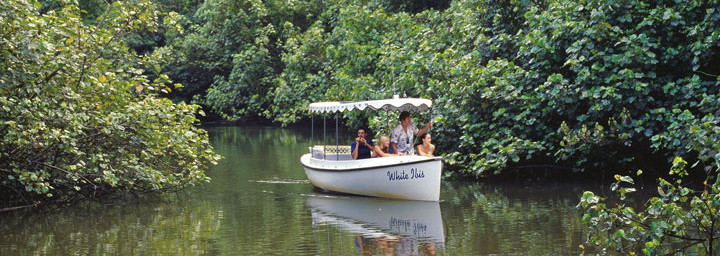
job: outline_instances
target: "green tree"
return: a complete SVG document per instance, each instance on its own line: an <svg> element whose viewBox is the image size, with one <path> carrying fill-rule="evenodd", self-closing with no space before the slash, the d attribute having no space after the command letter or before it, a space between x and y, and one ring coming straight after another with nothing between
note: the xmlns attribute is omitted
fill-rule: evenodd
<svg viewBox="0 0 720 256"><path fill-rule="evenodd" d="M66 201L89 198L119 192L169 191L208 181L204 171L219 158L209 145L206 132L196 127L198 106L181 103L175 104L159 95L171 91L168 78L162 75L152 81L144 74L143 67L157 63L157 56L139 57L124 44L123 37L137 30L145 29L156 30L156 9L150 1L137 1L132 3L114 2L99 16L96 25L86 25L82 20L77 6L69 4L60 9L40 14L40 3L23 0L1 2L0 57L0 100L2 107L0 111L0 181L2 195L15 204L19 202Z"/></svg>
<svg viewBox="0 0 720 256"><path fill-rule="evenodd" d="M172 79L187 85L184 89L174 95L180 99L185 100L194 99L194 102L204 105L213 113L230 120L245 118L265 117L272 101L271 94L275 87L275 78L283 68L281 57L285 41L288 35L307 29L317 17L317 11L322 9L323 1L204 1L194 14L185 16L188 23L185 34L168 36L167 46L157 49L171 58L163 67Z"/></svg>

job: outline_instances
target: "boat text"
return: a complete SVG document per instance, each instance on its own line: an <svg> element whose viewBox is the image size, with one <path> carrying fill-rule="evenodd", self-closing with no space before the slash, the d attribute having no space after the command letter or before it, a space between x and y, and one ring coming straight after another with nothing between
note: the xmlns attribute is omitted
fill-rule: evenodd
<svg viewBox="0 0 720 256"><path fill-rule="evenodd" d="M427 236L428 232L428 228L425 224L413 221L406 219L400 219L391 217L389 225L391 230L397 232L401 232L407 234L411 233L416 236L420 237L423 236Z"/></svg>
<svg viewBox="0 0 720 256"><path fill-rule="evenodd" d="M425 178L425 176L424 172L416 168L413 168L408 171L404 170L398 171L399 170L392 171L388 171L387 174L389 180L391 181L398 180L419 179Z"/></svg>

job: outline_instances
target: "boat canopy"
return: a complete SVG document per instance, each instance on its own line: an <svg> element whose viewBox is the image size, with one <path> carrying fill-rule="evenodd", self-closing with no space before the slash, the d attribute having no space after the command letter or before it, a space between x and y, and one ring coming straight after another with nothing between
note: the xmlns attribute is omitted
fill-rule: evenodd
<svg viewBox="0 0 720 256"><path fill-rule="evenodd" d="M375 111L380 110L406 111L415 110L422 110L420 111L429 110L432 106L432 101L428 99L416 98L396 98L391 99L356 101L324 102L311 103L309 106L309 110L314 113L328 113L349 111L356 110L365 110L367 107Z"/></svg>

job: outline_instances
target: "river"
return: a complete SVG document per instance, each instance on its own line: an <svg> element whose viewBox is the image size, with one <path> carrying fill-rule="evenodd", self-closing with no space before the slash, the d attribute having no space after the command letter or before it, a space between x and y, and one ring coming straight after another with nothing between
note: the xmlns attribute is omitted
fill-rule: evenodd
<svg viewBox="0 0 720 256"><path fill-rule="evenodd" d="M356 255L577 255L586 236L581 220L582 213L576 208L580 194L589 187L559 182L547 182L529 187L511 184L486 184L482 182L443 182L440 202L404 201L328 194L316 191L306 178L298 159L310 144L309 131L260 126L235 126L231 127L207 127L212 145L224 158L208 172L213 182L170 195L91 202L49 210L21 210L0 214L0 255Z"/></svg>

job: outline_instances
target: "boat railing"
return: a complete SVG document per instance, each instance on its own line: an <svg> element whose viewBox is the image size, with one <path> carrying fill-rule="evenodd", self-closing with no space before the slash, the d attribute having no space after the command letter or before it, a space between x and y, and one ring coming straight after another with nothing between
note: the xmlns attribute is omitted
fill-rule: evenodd
<svg viewBox="0 0 720 256"><path fill-rule="evenodd" d="M350 146L344 145L316 145L313 147L309 147L309 150L313 158L320 159L338 161L353 160L351 153Z"/></svg>

